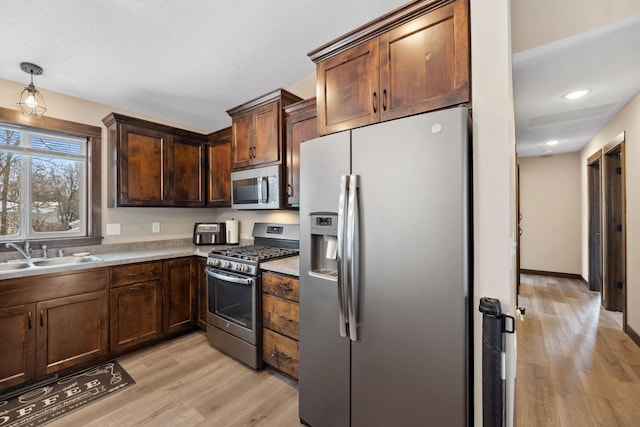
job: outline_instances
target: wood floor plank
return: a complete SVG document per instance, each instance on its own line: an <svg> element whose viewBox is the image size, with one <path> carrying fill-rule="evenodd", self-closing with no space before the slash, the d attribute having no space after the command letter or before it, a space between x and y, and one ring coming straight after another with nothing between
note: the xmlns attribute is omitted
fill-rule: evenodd
<svg viewBox="0 0 640 427"><path fill-rule="evenodd" d="M53 427L81 426L96 427L120 426L253 426L278 427L299 426L297 383L269 369L255 371L210 347L203 332L194 332L120 358L119 362L135 380L136 384L113 395L84 407L49 424Z"/></svg>
<svg viewBox="0 0 640 427"><path fill-rule="evenodd" d="M525 321L517 323L518 356L516 377L515 426L640 426L640 349L622 330L622 313L609 312L601 308L599 293L589 291L579 280L529 275L522 275L519 299L519 305L526 308Z"/></svg>

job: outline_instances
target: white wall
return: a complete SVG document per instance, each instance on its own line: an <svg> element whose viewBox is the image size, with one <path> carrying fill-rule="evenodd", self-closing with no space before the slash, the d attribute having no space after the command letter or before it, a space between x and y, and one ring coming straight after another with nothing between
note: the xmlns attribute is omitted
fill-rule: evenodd
<svg viewBox="0 0 640 427"><path fill-rule="evenodd" d="M580 154L575 152L548 156L520 158L520 211L523 216L521 227L523 231L521 238L521 268L526 269L561 273L582 274L582 231L581 210L582 206L581 175L582 170Z"/></svg>
<svg viewBox="0 0 640 427"><path fill-rule="evenodd" d="M515 218L515 144L513 107L510 20L509 0L471 1L472 95L473 119L474 253L474 294L472 310L474 314L474 374L475 426L482 426L482 376L481 337L482 317L478 311L479 299L483 297L499 298L504 313L515 313L515 270L514 266ZM513 425L513 403L516 356L514 335L507 335L507 426Z"/></svg>
<svg viewBox="0 0 640 427"><path fill-rule="evenodd" d="M583 149L580 153L581 172L582 216L582 233L581 237L582 251L582 276L588 278L588 189L586 165L588 157L616 138L621 132L625 132L626 166L625 170L626 190L626 205L627 273L627 323L636 333L640 333L640 265L637 261L640 257L640 167L640 119L640 94L638 94L621 110L619 114L600 130L597 134Z"/></svg>
<svg viewBox="0 0 640 427"><path fill-rule="evenodd" d="M640 0L610 0L606 1L598 0L511 0L512 6L513 52L518 52L607 25L622 21L631 17L640 15Z"/></svg>

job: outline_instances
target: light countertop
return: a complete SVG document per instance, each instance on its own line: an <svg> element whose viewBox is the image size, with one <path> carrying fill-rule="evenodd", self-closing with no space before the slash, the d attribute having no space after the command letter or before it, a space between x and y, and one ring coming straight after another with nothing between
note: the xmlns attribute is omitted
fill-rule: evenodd
<svg viewBox="0 0 640 427"><path fill-rule="evenodd" d="M43 274L64 273L96 268L108 267L127 264L153 261L192 256L206 257L215 246L196 246L191 244L180 247L145 249L135 248L117 250L119 251L91 254L101 259L97 261L42 267L30 267L16 270L0 271L0 282L5 279L34 276ZM298 276L298 269L299 256L260 263L260 269Z"/></svg>

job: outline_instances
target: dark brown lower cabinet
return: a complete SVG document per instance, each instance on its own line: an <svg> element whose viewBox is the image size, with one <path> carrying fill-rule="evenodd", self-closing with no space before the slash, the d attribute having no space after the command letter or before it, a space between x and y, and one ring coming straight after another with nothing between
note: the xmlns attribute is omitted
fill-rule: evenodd
<svg viewBox="0 0 640 427"><path fill-rule="evenodd" d="M191 329L194 323L196 310L195 264L192 257L169 260L165 261L165 291L163 321L164 325L163 329L165 334L170 334Z"/></svg>
<svg viewBox="0 0 640 427"><path fill-rule="evenodd" d="M35 377L35 304L25 304L0 309L0 354L2 362L0 364L0 390L15 385L28 381Z"/></svg>
<svg viewBox="0 0 640 427"><path fill-rule="evenodd" d="M0 280L0 391L54 373L71 371L152 343L167 336L192 329L196 318L206 325L206 301L201 298L199 306L196 290L203 289L203 299L206 295L206 278L202 279L206 262L189 257L140 263L87 270L68 274L60 273L13 279ZM199 269L201 281L196 276L196 265Z"/></svg>
<svg viewBox="0 0 640 427"><path fill-rule="evenodd" d="M198 289L197 293L198 309L198 313L197 326L201 328L206 330L207 299L207 276L205 270L207 265L206 258L199 258L197 262L198 278Z"/></svg>
<svg viewBox="0 0 640 427"><path fill-rule="evenodd" d="M56 274L27 278L3 280L0 284L0 390L77 366L86 366L105 357L109 353L108 296L107 290L109 277L107 269L97 269L73 274Z"/></svg>
<svg viewBox="0 0 640 427"><path fill-rule="evenodd" d="M37 357L37 376L44 376L73 366L85 364L107 354L109 350L108 308L109 304L106 290L65 297L41 302L36 305L37 323L36 341L37 345L36 353Z"/></svg>
<svg viewBox="0 0 640 427"><path fill-rule="evenodd" d="M111 345L111 351L122 351L140 344L158 339L162 333L162 280L152 280L146 282L133 284L111 289L110 327Z"/></svg>
<svg viewBox="0 0 640 427"><path fill-rule="evenodd" d="M299 333L299 278L268 272L262 272L262 357L265 362L275 368L296 379L298 378L299 349L298 345Z"/></svg>

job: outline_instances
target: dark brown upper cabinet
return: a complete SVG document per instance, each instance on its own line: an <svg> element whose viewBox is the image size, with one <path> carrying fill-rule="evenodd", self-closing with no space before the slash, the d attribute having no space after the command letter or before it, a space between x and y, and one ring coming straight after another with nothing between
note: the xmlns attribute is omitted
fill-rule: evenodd
<svg viewBox="0 0 640 427"><path fill-rule="evenodd" d="M300 198L300 143L319 137L318 130L316 108L316 98L301 101L285 108L286 137L285 146L285 168L286 182L285 186L286 202L286 208L299 208Z"/></svg>
<svg viewBox="0 0 640 427"><path fill-rule="evenodd" d="M317 64L317 100L319 133L323 135L374 123L429 111L470 101L470 65L468 0L427 0L409 3L309 53L309 57Z"/></svg>
<svg viewBox="0 0 640 427"><path fill-rule="evenodd" d="M207 207L231 207L231 186L230 182L231 164L231 151L232 129L233 128L230 127L214 132L208 135L207 153L208 163Z"/></svg>
<svg viewBox="0 0 640 427"><path fill-rule="evenodd" d="M232 117L231 168L235 170L243 169L270 164L282 164L283 158L284 121L283 108L302 99L281 88L226 111Z"/></svg>
<svg viewBox="0 0 640 427"><path fill-rule="evenodd" d="M205 189L205 158L206 136L200 134L119 114L113 113L103 119L108 131L107 135L109 153L112 164L109 169L109 202L110 206L133 207L202 207L206 206Z"/></svg>

